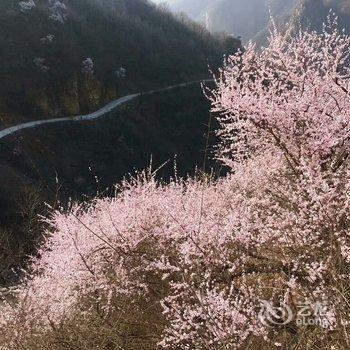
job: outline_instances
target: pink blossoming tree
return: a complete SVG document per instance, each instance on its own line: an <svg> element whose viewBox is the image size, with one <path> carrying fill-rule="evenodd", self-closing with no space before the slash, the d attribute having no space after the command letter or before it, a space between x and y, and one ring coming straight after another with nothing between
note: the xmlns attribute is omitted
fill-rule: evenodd
<svg viewBox="0 0 350 350"><path fill-rule="evenodd" d="M89 205L74 205L69 212L56 212L49 221L53 229L22 283L4 298L0 316L0 349L48 349L77 348L136 349L241 349L305 348L344 349L350 346L349 330L350 314L350 167L348 162L350 135L350 52L350 40L332 25L321 34L300 31L293 39L274 32L267 48L258 53L252 45L242 52L228 58L216 82L218 87L210 93L214 109L220 121L218 157L233 170L230 175L215 182L204 179L176 180L167 185L157 182L150 171L118 186L115 199L97 199ZM316 322L320 316L314 307L308 317L316 321L311 324L299 324L296 319L299 304L308 302L312 305L323 304L322 322ZM276 314L273 321L262 313L261 301L277 308L283 306L293 313L291 319ZM124 340L131 328L133 341ZM134 343L139 336L141 343Z"/></svg>

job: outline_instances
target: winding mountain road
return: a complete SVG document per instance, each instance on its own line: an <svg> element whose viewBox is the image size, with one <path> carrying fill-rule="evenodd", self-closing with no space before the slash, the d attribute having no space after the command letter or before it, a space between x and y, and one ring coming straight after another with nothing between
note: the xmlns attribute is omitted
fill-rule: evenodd
<svg viewBox="0 0 350 350"><path fill-rule="evenodd" d="M116 108L136 98L141 96L153 94L187 86L200 83L211 82L214 80L210 79L206 79L204 80L200 80L188 82L170 86L165 88L143 92L127 95L111 102L104 106L100 109L96 111L89 114L70 117L65 117L50 119L45 119L18 124L4 129L0 130L0 140L15 133L25 129L35 128L39 127L43 125L54 124L65 122L79 122L92 120L100 118L105 116Z"/></svg>

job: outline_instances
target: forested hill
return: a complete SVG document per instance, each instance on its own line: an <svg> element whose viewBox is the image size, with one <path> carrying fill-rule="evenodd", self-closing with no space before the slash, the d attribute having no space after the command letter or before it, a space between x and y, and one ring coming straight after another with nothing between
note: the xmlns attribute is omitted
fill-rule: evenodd
<svg viewBox="0 0 350 350"><path fill-rule="evenodd" d="M227 47L226 43L213 37L202 27L192 22L177 18L168 12L145 0L0 0L0 114L3 125L29 119L77 114L96 109L100 105L129 91L137 91L201 77L208 76L208 64L213 67L220 65L225 48L235 50L239 44L237 40L229 41L231 47Z"/></svg>

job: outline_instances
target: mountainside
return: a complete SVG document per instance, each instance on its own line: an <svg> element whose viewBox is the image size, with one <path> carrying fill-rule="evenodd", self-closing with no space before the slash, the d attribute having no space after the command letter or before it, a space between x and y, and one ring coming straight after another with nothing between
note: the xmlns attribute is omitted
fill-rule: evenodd
<svg viewBox="0 0 350 350"><path fill-rule="evenodd" d="M293 11L286 12L283 16L278 17L275 22L280 30L284 31L284 30L289 29L291 34L300 28L312 30L321 31L324 23L327 23L330 12L332 12L336 15L339 27L344 28L346 33L350 34L350 0L300 0ZM267 42L267 38L269 34L269 30L271 27L271 23L254 37L254 41L258 43L258 45L265 46Z"/></svg>
<svg viewBox="0 0 350 350"><path fill-rule="evenodd" d="M238 0L168 0L169 7L175 11L182 11L186 13L192 18L199 21L204 21L210 31L225 31L242 37L243 41L247 41L252 38L266 26L270 20L270 9L272 15L279 17L293 10L298 0L248 0L244 1Z"/></svg>
<svg viewBox="0 0 350 350"><path fill-rule="evenodd" d="M21 120L83 113L95 109L100 105L123 94L127 91L134 91L204 76L208 74L208 63L215 67L219 65L224 51L224 45L199 26L193 23L179 20L168 12L159 8L145 0L34 0L3 0L0 4L0 114L2 125L12 124Z"/></svg>
<svg viewBox="0 0 350 350"><path fill-rule="evenodd" d="M283 30L289 26L297 27L300 23L304 27L320 30L323 23L327 21L327 17L330 10L333 10L339 18L339 25L348 31L350 28L350 0L344 0L247 0L245 1L237 0L168 0L167 3L172 10L184 12L193 19L204 23L212 31L225 31L241 37L244 43L251 39L261 45L265 45L267 36L269 35L270 17L270 10L278 26Z"/></svg>
<svg viewBox="0 0 350 350"><path fill-rule="evenodd" d="M303 27L308 27L314 29L318 31L322 29L323 23L327 22L327 18L331 10L335 13L338 18L339 27L344 28L347 33L350 33L350 0L302 0L293 21L295 26L300 23Z"/></svg>

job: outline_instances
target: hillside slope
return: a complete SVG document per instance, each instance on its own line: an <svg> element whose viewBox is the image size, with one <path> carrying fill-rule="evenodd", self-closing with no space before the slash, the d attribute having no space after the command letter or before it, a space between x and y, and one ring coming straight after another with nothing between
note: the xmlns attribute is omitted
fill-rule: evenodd
<svg viewBox="0 0 350 350"><path fill-rule="evenodd" d="M72 115L93 110L102 104L127 92L166 85L208 75L208 63L214 67L219 65L224 50L222 43L215 39L201 27L193 23L181 21L169 13L144 0L24 0L4 0L0 4L0 113L2 124L7 125L18 121L65 115Z"/></svg>

